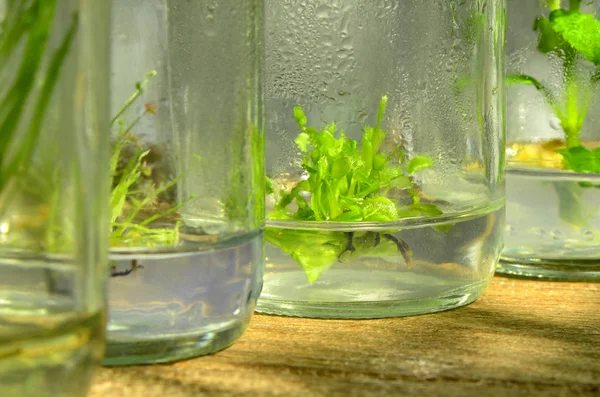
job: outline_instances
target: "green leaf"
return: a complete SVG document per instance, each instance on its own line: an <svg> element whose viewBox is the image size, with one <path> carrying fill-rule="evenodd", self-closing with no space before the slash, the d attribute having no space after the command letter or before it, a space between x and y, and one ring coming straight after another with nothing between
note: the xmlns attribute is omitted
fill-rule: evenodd
<svg viewBox="0 0 600 397"><path fill-rule="evenodd" d="M364 218L362 212L363 211L352 210L350 210L343 213L335 219L335 221L340 222L355 222L362 221Z"/></svg>
<svg viewBox="0 0 600 397"><path fill-rule="evenodd" d="M552 22L548 18L540 17L535 20L534 25L534 30L539 32L538 39L538 50L544 54L555 51L564 47L565 43L562 37L554 30Z"/></svg>
<svg viewBox="0 0 600 397"><path fill-rule="evenodd" d="M331 132L327 130L323 130L319 135L318 144L320 151L322 155L327 155L332 157L341 151L341 145L338 149L337 141Z"/></svg>
<svg viewBox="0 0 600 397"><path fill-rule="evenodd" d="M296 120L300 128L304 128L307 122L307 119L302 107L296 106L298 107L294 107L294 117Z"/></svg>
<svg viewBox="0 0 600 397"><path fill-rule="evenodd" d="M420 156L416 156L410 160L406 167L406 171L410 174L413 174L422 170L433 166L433 161L430 157Z"/></svg>
<svg viewBox="0 0 600 397"><path fill-rule="evenodd" d="M454 225L455 224L444 224L446 225L442 225L434 226L434 229L439 232L446 233L450 231Z"/></svg>
<svg viewBox="0 0 600 397"><path fill-rule="evenodd" d="M415 210L419 211L423 214L429 216L439 216L443 214L443 213L438 207L433 204L425 204L421 203L419 204L414 204L413 207Z"/></svg>
<svg viewBox="0 0 600 397"><path fill-rule="evenodd" d="M324 245L299 245L291 254L292 258L301 265L307 277L307 280L312 284L332 265L338 260L339 255L343 252L337 246L326 244Z"/></svg>
<svg viewBox="0 0 600 397"><path fill-rule="evenodd" d="M266 228L265 233L265 237L266 241L274 245L292 257L297 263L301 265L306 274L309 283L312 283L318 279L323 272L336 262L340 254L346 249L347 237L344 232L334 232L307 230L297 230Z"/></svg>
<svg viewBox="0 0 600 397"><path fill-rule="evenodd" d="M272 182L270 178L266 177L265 178L265 188L267 196L269 194L275 193L274 192L274 190Z"/></svg>
<svg viewBox="0 0 600 397"><path fill-rule="evenodd" d="M299 209L293 217L297 220L313 220L315 219L313 210L306 206L305 207L299 208Z"/></svg>
<svg viewBox="0 0 600 397"><path fill-rule="evenodd" d="M376 126L377 127L374 128L379 129L386 111L388 102L388 98L387 95L383 96L380 102L378 109L378 114Z"/></svg>
<svg viewBox="0 0 600 397"><path fill-rule="evenodd" d="M372 197L364 200L363 209L364 214L363 219L364 221L379 222L392 222L398 220L398 210L396 204L390 199L383 197Z"/></svg>
<svg viewBox="0 0 600 397"><path fill-rule="evenodd" d="M381 153L379 153L374 156L373 163L373 168L378 171L380 171L384 169L387 165L387 159L385 155Z"/></svg>
<svg viewBox="0 0 600 397"><path fill-rule="evenodd" d="M331 173L331 177L335 179L341 179L350 172L351 168L351 164L350 160L346 157L338 157L333 161Z"/></svg>
<svg viewBox="0 0 600 397"><path fill-rule="evenodd" d="M298 147L302 152L307 153L308 151L308 144L309 146L310 139L308 134L303 132L299 134L295 141Z"/></svg>
<svg viewBox="0 0 600 397"><path fill-rule="evenodd" d="M583 210L582 200L583 188L576 183L557 182L553 184L559 200L559 216L561 220L569 224L579 227L587 227L588 222Z"/></svg>
<svg viewBox="0 0 600 397"><path fill-rule="evenodd" d="M404 172L400 166L394 167L387 167L383 169L380 173L381 186L383 187L403 189L412 186L412 182L408 176L404 174Z"/></svg>
<svg viewBox="0 0 600 397"><path fill-rule="evenodd" d="M363 166L362 171L365 176L369 175L371 171L373 163L373 158L374 154L373 151L373 147L371 141L367 139L363 139L362 146L362 154Z"/></svg>
<svg viewBox="0 0 600 397"><path fill-rule="evenodd" d="M596 65L600 65L600 21L596 20L594 15L575 11L555 10L550 15L550 20L551 28L558 34L573 48L585 58Z"/></svg>
<svg viewBox="0 0 600 397"><path fill-rule="evenodd" d="M415 217L424 216L439 216L443 214L443 213L438 207L433 204L420 204L411 204L413 205L403 207L398 210L398 217L401 218Z"/></svg>
<svg viewBox="0 0 600 397"><path fill-rule="evenodd" d="M586 173L600 173L600 150L598 149L592 151L583 146L578 146L567 149L560 149L556 151L563 156L564 167L577 172Z"/></svg>
<svg viewBox="0 0 600 397"><path fill-rule="evenodd" d="M28 101L32 101L31 94L35 93L34 87L38 79L38 72L45 66L42 62L52 27L56 6L56 0L47 0L26 6L24 2L9 1L5 6L0 33L0 63L2 67L11 60L19 66L14 75L2 76L2 86L6 91L0 101L0 194L7 194L5 188L16 174L27 169L40 134L45 113L78 24L77 14L75 15L66 35L59 47L53 54L44 77L40 77L42 86L31 116L31 123L24 134L20 134L21 117ZM21 40L26 37L25 43L21 47Z"/></svg>
<svg viewBox="0 0 600 397"><path fill-rule="evenodd" d="M146 151L140 153L136 156L132 156L123 173L116 187L114 187L111 196L111 223L115 222L123 215L124 207L130 188L139 178L141 174L140 168L144 159L148 154L150 152Z"/></svg>

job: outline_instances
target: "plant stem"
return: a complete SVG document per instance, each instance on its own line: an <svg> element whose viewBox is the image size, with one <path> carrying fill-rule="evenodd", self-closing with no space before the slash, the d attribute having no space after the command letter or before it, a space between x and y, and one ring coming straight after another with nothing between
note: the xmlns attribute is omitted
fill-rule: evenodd
<svg viewBox="0 0 600 397"><path fill-rule="evenodd" d="M513 74L506 77L506 83L508 86L517 84L532 85L541 93L545 100L552 110L562 122L564 116L560 105L552 92L540 82L536 79L528 75L522 74Z"/></svg>
<svg viewBox="0 0 600 397"><path fill-rule="evenodd" d="M563 70L565 89L565 116L561 122L561 125L565 133L568 148L579 146L580 142L579 137L581 130L579 103L579 92L575 73L576 63L576 53L571 49L565 51L563 62Z"/></svg>
<svg viewBox="0 0 600 397"><path fill-rule="evenodd" d="M580 10L581 0L569 0L569 9L572 11L578 11Z"/></svg>
<svg viewBox="0 0 600 397"><path fill-rule="evenodd" d="M552 11L562 8L561 7L561 0L547 0L547 6L551 12Z"/></svg>
<svg viewBox="0 0 600 397"><path fill-rule="evenodd" d="M136 84L136 90L131 96L124 104L111 121L110 123L111 127L125 111L141 94L144 88L147 84L150 78L156 75L156 71L153 70L148 73L146 77L143 81Z"/></svg>

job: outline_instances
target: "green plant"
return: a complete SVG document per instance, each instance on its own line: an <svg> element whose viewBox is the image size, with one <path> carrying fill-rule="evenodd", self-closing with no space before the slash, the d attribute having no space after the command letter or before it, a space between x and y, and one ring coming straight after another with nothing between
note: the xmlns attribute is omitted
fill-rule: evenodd
<svg viewBox="0 0 600 397"><path fill-rule="evenodd" d="M327 124L321 131L307 125L307 119L302 107L294 107L294 116L301 131L295 141L303 156L301 166L309 177L298 182L289 190L275 192L269 180L267 194L275 194L276 202L275 207L268 217L277 220L329 222L394 222L402 218L421 216L435 216L443 214L435 205L421 202L417 187L411 178L414 174L433 165L433 159L423 156L416 156L408 160L403 149L398 145L391 154L385 154L381 150L386 134L381 125L387 106L387 96L383 96L380 103L375 127L365 126L359 149L358 142L345 136L344 131L338 133L336 123ZM358 233L339 231L266 228L266 240L290 255L304 270L311 284L333 263L363 256L387 256L401 253L409 266L411 252L406 243L385 232L362 232ZM388 196L392 190L407 193L411 204L400 206Z"/></svg>
<svg viewBox="0 0 600 397"><path fill-rule="evenodd" d="M560 122L566 142L566 148L557 150L563 157L564 167L579 172L600 173L600 149L591 150L581 145L580 136L592 94L600 77L600 22L593 15L580 11L581 0L569 0L567 9L561 8L561 0L547 0L546 4L550 15L536 18L533 29L538 32L538 51L544 54L552 54L560 60L562 73L563 92L558 95L534 77L523 74L514 74L507 77L507 83L531 85L539 91ZM578 69L578 64L583 61L591 62L593 70L588 76L582 76Z"/></svg>
<svg viewBox="0 0 600 397"><path fill-rule="evenodd" d="M535 19L533 27L538 34L537 48L540 53L551 55L559 59L562 77L562 92L555 92L534 77L523 74L515 74L507 76L507 85L521 84L533 86L542 96L559 121L564 134L566 147L555 150L564 157L562 162L565 169L583 173L600 173L600 149L589 149L581 144L580 137L592 95L600 78L600 22L592 15L581 11L581 0L568 0L568 8L562 8L561 0L546 0L546 7L549 11L548 16L541 16ZM585 213L582 203L583 188L592 186L588 183L554 184L559 201L559 216L564 222L579 227L589 227L589 218ZM591 72L584 73L580 66L584 62L592 65Z"/></svg>
<svg viewBox="0 0 600 397"><path fill-rule="evenodd" d="M30 164L39 136L43 129L43 120L67 55L78 27L78 18L75 14L61 43L51 56L45 70L43 61L51 31L57 4L57 0L5 0L4 17L0 25L0 214L4 211L12 197L12 188L17 176L25 174ZM16 73L11 71L16 67Z"/></svg>
<svg viewBox="0 0 600 397"><path fill-rule="evenodd" d="M149 114L153 114L157 111L153 105L146 104L143 111L128 125L120 118L136 101L142 93L150 78L157 73L151 70L146 77L144 81L136 83L136 90L117 113L111 121L111 127L119 126L113 145L110 166L112 191L110 199L111 209L111 247L126 247L137 246L150 247L176 244L179 239L179 221L174 226L160 227L151 226L153 223L173 214L196 197L192 196L180 203L165 208L157 209L157 203L160 197L175 186L184 174L157 185L153 182L142 183L144 179L148 179L152 174L153 170L147 165L146 160L151 153L151 149L145 148L131 131L142 118Z"/></svg>

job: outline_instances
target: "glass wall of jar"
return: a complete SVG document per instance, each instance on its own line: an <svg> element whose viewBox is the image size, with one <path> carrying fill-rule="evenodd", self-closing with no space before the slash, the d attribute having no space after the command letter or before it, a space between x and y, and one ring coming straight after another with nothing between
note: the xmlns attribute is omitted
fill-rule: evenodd
<svg viewBox="0 0 600 397"><path fill-rule="evenodd" d="M600 130L596 127L600 121L600 89L598 82L600 75L600 4L596 1L514 1L508 3L507 33L507 80L508 86L507 153L507 222L505 234L505 246L498 271L516 275L556 279L600 279L600 188Z"/></svg>
<svg viewBox="0 0 600 397"><path fill-rule="evenodd" d="M501 249L504 197L503 165L504 161L504 2L499 0L437 1L432 0L338 1L312 0L270 0L266 9L266 170L268 178L265 285L258 306L258 311L295 316L326 317L376 317L410 315L444 310L470 303L482 294L493 272Z"/></svg>
<svg viewBox="0 0 600 397"><path fill-rule="evenodd" d="M108 133L109 3L78 0L1 0L0 5L0 375L0 394L4 397L86 396L93 371L103 357L105 328L105 287L107 266L108 164Z"/></svg>
<svg viewBox="0 0 600 397"><path fill-rule="evenodd" d="M261 68L262 0L114 0L112 71L111 85L113 92L111 224L111 276L109 284L109 313L107 354L104 364L111 365L171 361L214 352L228 346L241 335L247 326L261 288L263 255L264 191Z"/></svg>

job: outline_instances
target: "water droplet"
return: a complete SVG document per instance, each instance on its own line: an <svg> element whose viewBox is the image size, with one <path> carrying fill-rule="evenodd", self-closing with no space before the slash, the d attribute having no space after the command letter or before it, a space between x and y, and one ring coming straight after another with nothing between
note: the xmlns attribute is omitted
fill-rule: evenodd
<svg viewBox="0 0 600 397"><path fill-rule="evenodd" d="M595 233L591 230L587 229L583 229L581 235L582 233L582 238L587 241L593 241L595 237Z"/></svg>
<svg viewBox="0 0 600 397"><path fill-rule="evenodd" d="M315 13L316 17L325 19L330 17L329 16L330 9L329 7L325 5L320 5L315 11Z"/></svg>
<svg viewBox="0 0 600 397"><path fill-rule="evenodd" d="M563 240L565 236L565 234L560 230L556 229L552 229L550 233L551 237L555 240Z"/></svg>
<svg viewBox="0 0 600 397"><path fill-rule="evenodd" d="M515 235L516 233L516 228L514 226L510 225L506 225L505 228L505 233L507 233L509 235Z"/></svg>
<svg viewBox="0 0 600 397"><path fill-rule="evenodd" d="M549 126L553 129L558 131L562 131L562 128L560 124L560 120L556 117L551 117L549 120Z"/></svg>
<svg viewBox="0 0 600 397"><path fill-rule="evenodd" d="M545 237L546 235L546 231L543 229L538 227L534 227L531 229L533 233L539 237Z"/></svg>

